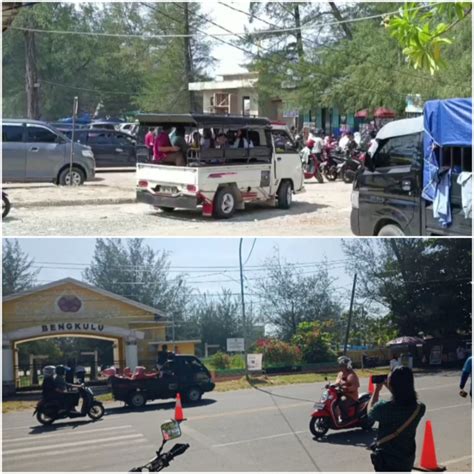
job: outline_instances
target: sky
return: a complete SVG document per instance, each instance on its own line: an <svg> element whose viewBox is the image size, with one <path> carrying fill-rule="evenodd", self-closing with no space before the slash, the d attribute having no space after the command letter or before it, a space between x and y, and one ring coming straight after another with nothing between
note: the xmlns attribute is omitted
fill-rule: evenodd
<svg viewBox="0 0 474 474"><path fill-rule="evenodd" d="M219 293L222 288L226 288L236 293L240 293L239 270L239 238L152 238L144 239L147 244L155 250L165 250L169 252L170 263L173 271L172 276L176 276L184 269L176 267L187 267L191 272L185 277L188 284L202 292ZM248 260L244 268L247 291L251 290L255 278L265 273L251 268L257 265L263 265L266 259L274 257L277 248L282 259L292 263L320 263L326 260L332 261L345 259L341 244L342 239L334 238L244 238L243 243L243 260ZM68 277L82 280L82 272L92 258L95 242L95 238L20 238L19 241L22 248L35 262L41 269L38 276L38 283L42 284ZM340 264L329 264L330 275L337 279L336 285L344 301L349 301L353 275L345 269L342 261ZM233 271L218 269L200 269L191 267L214 267L231 266ZM306 273L314 270L316 265L303 269ZM252 252L249 256L254 240L255 244Z"/></svg>

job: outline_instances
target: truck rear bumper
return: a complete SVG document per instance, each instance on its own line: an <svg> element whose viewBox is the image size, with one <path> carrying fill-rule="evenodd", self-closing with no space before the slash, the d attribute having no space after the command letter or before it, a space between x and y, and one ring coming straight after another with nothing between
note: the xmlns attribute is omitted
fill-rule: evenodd
<svg viewBox="0 0 474 474"><path fill-rule="evenodd" d="M193 210L197 208L198 204L198 200L196 196L173 196L159 195L153 194L146 190L137 190L136 195L137 201L151 205L157 207L179 208Z"/></svg>

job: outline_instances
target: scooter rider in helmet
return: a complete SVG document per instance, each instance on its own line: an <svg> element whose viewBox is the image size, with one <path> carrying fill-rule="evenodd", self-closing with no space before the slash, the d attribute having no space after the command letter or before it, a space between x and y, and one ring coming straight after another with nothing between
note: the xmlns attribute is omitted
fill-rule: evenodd
<svg viewBox="0 0 474 474"><path fill-rule="evenodd" d="M56 386L54 378L55 372L55 366L50 365L44 367L42 371L43 373L42 394L42 398L47 402L61 399L62 392Z"/></svg>
<svg viewBox="0 0 474 474"><path fill-rule="evenodd" d="M359 395L358 390L360 386L359 379L352 367L352 362L350 358L346 356L342 356L337 359L338 364L341 369L336 378L336 383L343 389L343 395L340 399L338 404L340 409L341 417L341 422L347 421L350 407L354 405L358 401Z"/></svg>
<svg viewBox="0 0 474 474"><path fill-rule="evenodd" d="M60 392L60 398L64 405L65 410L69 411L73 411L79 400L79 393L75 391L76 392L68 392L68 388L80 388L81 385L67 383L65 380L65 376L66 368L62 365L58 365L55 370L56 374L54 381L55 383L56 390Z"/></svg>

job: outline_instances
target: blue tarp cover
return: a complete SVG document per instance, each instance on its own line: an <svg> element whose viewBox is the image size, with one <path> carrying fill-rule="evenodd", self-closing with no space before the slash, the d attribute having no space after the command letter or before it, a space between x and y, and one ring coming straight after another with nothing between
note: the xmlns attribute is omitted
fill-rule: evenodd
<svg viewBox="0 0 474 474"><path fill-rule="evenodd" d="M423 183L423 190L422 197L432 202L436 195L439 167L439 149L443 147L449 146L472 147L472 98L466 99L458 99L436 100L426 102L424 109L424 160Z"/></svg>

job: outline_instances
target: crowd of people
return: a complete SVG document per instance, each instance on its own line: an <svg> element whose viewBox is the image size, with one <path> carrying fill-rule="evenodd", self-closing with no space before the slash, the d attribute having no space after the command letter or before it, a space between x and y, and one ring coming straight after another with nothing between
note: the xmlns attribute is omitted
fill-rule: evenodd
<svg viewBox="0 0 474 474"><path fill-rule="evenodd" d="M248 137L246 129L239 129L235 131L230 130L226 131L222 130L216 131L212 129L206 128L187 134L185 127L179 125L175 127L170 124L165 124L160 127L150 128L145 136L144 142L148 152L149 161L161 164L166 164L180 166L185 166L187 163L188 151L191 150L191 156L203 149L216 149L241 148L245 149L254 147L253 141Z"/></svg>

